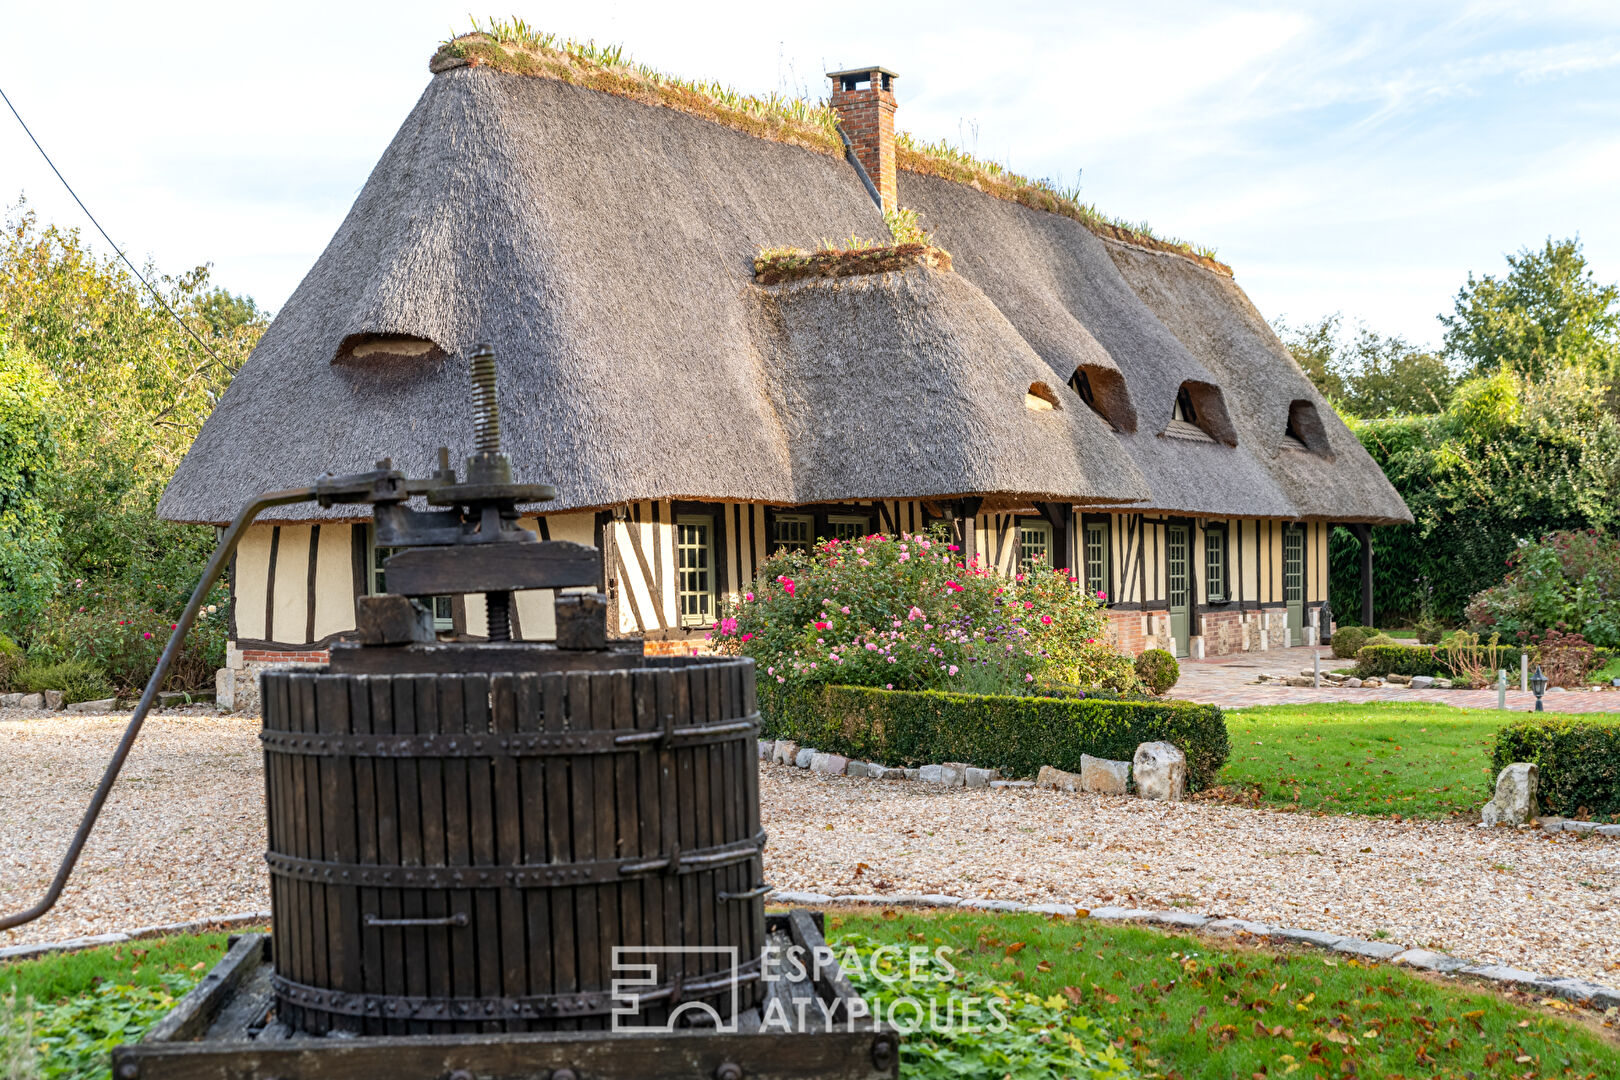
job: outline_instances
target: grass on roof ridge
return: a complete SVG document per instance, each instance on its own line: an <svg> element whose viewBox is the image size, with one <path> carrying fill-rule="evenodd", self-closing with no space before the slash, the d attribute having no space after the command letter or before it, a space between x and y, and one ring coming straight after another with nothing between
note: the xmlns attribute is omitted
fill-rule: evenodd
<svg viewBox="0 0 1620 1080"><path fill-rule="evenodd" d="M534 29L520 19L491 19L482 24L474 17L472 31L443 41L428 65L434 74L462 66L486 66L499 72L547 77L701 117L749 134L841 157L844 153L835 111L828 104L776 93L761 96L744 94L719 82L682 79L633 61L620 46L568 39ZM942 141L926 142L905 131L896 135L897 164L900 168L965 184L992 196L1073 219L1104 238L1185 257L1217 273L1232 277L1232 269L1215 258L1215 250L1178 239L1157 237L1145 222L1131 223L1102 214L1092 205L1079 201L1077 190L1068 190L1047 179L1032 180Z"/></svg>
<svg viewBox="0 0 1620 1080"><path fill-rule="evenodd" d="M918 265L949 271L952 265L949 253L931 244L913 242L888 244L861 244L845 248L829 247L813 252L791 247L765 249L754 259L754 271L757 282L762 285L773 285L810 278L836 278L906 269Z"/></svg>

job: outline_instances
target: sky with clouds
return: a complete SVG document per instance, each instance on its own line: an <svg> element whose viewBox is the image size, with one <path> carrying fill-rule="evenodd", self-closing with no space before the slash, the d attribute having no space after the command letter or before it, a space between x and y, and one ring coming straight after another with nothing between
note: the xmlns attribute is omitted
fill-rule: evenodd
<svg viewBox="0 0 1620 1080"><path fill-rule="evenodd" d="M684 76L717 78L745 91L798 90L821 97L827 70L875 62L900 72L898 124L927 139L948 138L1025 174L1076 182L1099 209L1217 249L1265 316L1299 323L1334 311L1422 344L1439 340L1437 321L1468 273L1500 273L1505 253L1578 233L1601 280L1620 281L1620 2L1532 2L1188 3L923 3L772 5L613 2L561 5L509 0L497 13L567 35L623 44L636 59ZM318 256L429 77L425 62L439 40L468 26L465 3L406 0L384 4L285 0L275 5L2 2L9 38L35 46L5 50L0 84L101 223L133 255L173 272L211 261L217 282L277 309ZM9 207L22 194L45 221L89 227L8 113L0 112L0 195Z"/></svg>

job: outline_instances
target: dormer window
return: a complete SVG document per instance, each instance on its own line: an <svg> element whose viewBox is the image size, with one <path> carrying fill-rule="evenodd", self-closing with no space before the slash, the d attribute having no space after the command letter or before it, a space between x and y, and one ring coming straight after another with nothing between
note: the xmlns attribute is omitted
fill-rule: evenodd
<svg viewBox="0 0 1620 1080"><path fill-rule="evenodd" d="M1172 407L1172 414L1163 432L1163 436L1199 442L1217 442L1236 446L1236 433L1226 409L1221 391L1212 384L1189 380L1178 388Z"/></svg>
<svg viewBox="0 0 1620 1080"><path fill-rule="evenodd" d="M1310 453L1329 458L1333 456L1322 421L1314 403L1305 399L1296 399L1290 403L1284 434L1281 444L1284 449Z"/></svg>
<svg viewBox="0 0 1620 1080"><path fill-rule="evenodd" d="M446 352L431 340L410 335L365 333L349 335L342 341L332 363L339 364L382 366L428 362L444 359Z"/></svg>
<svg viewBox="0 0 1620 1080"><path fill-rule="evenodd" d="M1061 404L1056 394L1047 383L1038 381L1030 384L1025 396L1025 406L1032 411L1050 411L1061 408Z"/></svg>
<svg viewBox="0 0 1620 1080"><path fill-rule="evenodd" d="M1136 414L1130 403L1123 379L1118 371L1095 365L1084 365L1077 367L1068 384L1088 407L1116 430L1129 432L1136 430Z"/></svg>

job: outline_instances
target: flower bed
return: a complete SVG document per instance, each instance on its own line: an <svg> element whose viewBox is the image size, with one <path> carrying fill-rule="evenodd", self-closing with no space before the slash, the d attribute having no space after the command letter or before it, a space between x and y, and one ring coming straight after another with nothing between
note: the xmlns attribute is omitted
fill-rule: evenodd
<svg viewBox="0 0 1620 1080"><path fill-rule="evenodd" d="M1132 662L1108 645L1099 598L1080 588L1067 570L1040 569L1008 579L964 556L940 535L901 534L819 542L808 551L780 553L763 564L755 591L723 605L713 641L718 652L753 656L763 686L790 689L835 683L908 690L939 689L983 693L1030 693L1051 685L1131 691L1139 686Z"/></svg>
<svg viewBox="0 0 1620 1080"><path fill-rule="evenodd" d="M1217 706L1175 701L1125 701L1104 699L894 691L865 687L826 685L783 690L761 687L762 736L790 740L828 752L893 766L940 762L970 762L979 767L996 768L1009 777L1034 777L1042 765L1079 773L1082 755L1130 761L1141 742L1169 741L1186 755L1189 790L1212 786L1230 751L1225 719Z"/></svg>

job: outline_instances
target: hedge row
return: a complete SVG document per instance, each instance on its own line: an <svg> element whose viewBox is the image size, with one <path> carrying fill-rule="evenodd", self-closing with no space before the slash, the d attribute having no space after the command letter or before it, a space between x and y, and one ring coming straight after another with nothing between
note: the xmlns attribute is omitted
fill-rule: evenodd
<svg viewBox="0 0 1620 1080"><path fill-rule="evenodd" d="M1432 645L1365 645L1356 654L1357 664L1354 675L1359 678L1384 677L1393 674L1418 676L1451 677L1453 673ZM1518 647L1505 646L1500 648L1497 666L1509 670L1510 684L1517 685L1521 651Z"/></svg>
<svg viewBox="0 0 1620 1080"><path fill-rule="evenodd" d="M892 766L955 762L998 768L1008 777L1033 777L1043 764L1078 773L1082 754L1118 760L1131 760L1139 743L1164 740L1180 748L1187 757L1189 790L1212 786L1231 751L1224 719L1217 706L1174 701L1130 701L1022 696L993 696L927 691L890 691L867 687L826 686L777 694L761 693L762 735L766 738L790 739L804 746Z"/></svg>
<svg viewBox="0 0 1620 1080"><path fill-rule="evenodd" d="M1568 718L1536 719L1532 716L1498 729L1493 754L1493 775L1513 762L1534 762L1539 770L1538 788L1541 806L1550 813L1572 817L1583 811L1599 816L1620 815L1620 723Z"/></svg>

